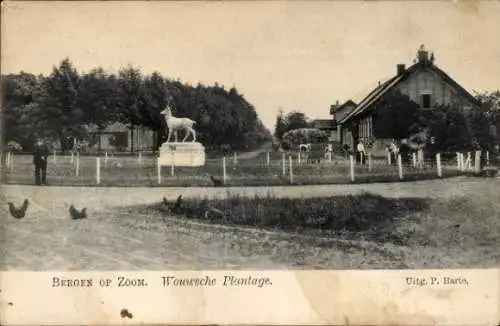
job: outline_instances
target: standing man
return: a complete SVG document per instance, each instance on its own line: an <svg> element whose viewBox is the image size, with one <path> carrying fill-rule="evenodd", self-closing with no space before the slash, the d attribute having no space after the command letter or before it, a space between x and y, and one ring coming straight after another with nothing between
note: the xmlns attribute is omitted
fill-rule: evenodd
<svg viewBox="0 0 500 326"><path fill-rule="evenodd" d="M46 176L47 162L49 153L49 149L42 139L38 139L33 155L33 163L35 166L35 180L37 185L46 185Z"/></svg>
<svg viewBox="0 0 500 326"><path fill-rule="evenodd" d="M360 140L357 145L358 158L358 162L362 165L364 165L365 161L365 150L363 142Z"/></svg>

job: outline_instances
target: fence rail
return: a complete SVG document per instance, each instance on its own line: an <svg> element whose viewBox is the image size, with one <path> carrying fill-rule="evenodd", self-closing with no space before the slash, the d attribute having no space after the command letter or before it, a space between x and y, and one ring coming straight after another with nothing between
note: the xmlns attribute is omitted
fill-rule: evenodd
<svg viewBox="0 0 500 326"><path fill-rule="evenodd" d="M416 153L406 156L398 155L394 157L373 157L369 152L365 157L325 155L319 162L297 153L283 153L269 152L250 158L236 154L227 157L207 158L203 167L158 166L156 156L144 154L140 152L133 156L116 156L105 153L99 156L82 156L77 153L68 153L64 155L55 155L48 161L47 176L49 184L60 185L101 185L105 186L178 185L208 186L212 184L210 177L220 178L224 185L269 185L292 184L313 184L410 180L447 177L453 175L459 175L466 172L479 172L484 164L489 165L490 156L489 152L472 152L438 153L432 157L424 157L422 153ZM2 182L14 184L32 184L34 180L34 170L31 156L6 152L2 158Z"/></svg>

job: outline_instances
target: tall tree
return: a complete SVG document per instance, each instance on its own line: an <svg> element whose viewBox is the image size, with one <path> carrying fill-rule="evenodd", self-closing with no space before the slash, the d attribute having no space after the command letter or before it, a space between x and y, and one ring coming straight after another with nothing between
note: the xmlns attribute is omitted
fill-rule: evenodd
<svg viewBox="0 0 500 326"><path fill-rule="evenodd" d="M39 118L46 137L54 134L63 146L65 137L69 136L76 137L81 137L84 132L82 123L83 117L82 111L76 105L80 83L80 76L68 58L62 61L58 67L54 67L50 76L44 79L43 84L43 92L40 100L41 110Z"/></svg>
<svg viewBox="0 0 500 326"><path fill-rule="evenodd" d="M480 101L481 105L478 111L473 112L471 128L474 135L482 148L492 150L492 148L495 144L500 145L500 91L491 92L477 93L476 98Z"/></svg>
<svg viewBox="0 0 500 326"><path fill-rule="evenodd" d="M291 111L285 116L286 130L287 131L293 130L295 129L308 128L309 124L308 123L308 119L304 113L299 111Z"/></svg>
<svg viewBox="0 0 500 326"><path fill-rule="evenodd" d="M101 132L110 124L117 120L117 95L116 97L117 87L116 78L113 76L109 76L104 72L102 68L97 68L82 76L77 103L78 108L82 111L82 118L84 123L97 126L98 136L98 151L101 152Z"/></svg>
<svg viewBox="0 0 500 326"><path fill-rule="evenodd" d="M429 138L433 137L435 140L435 148L439 150L451 151L467 149L471 149L472 144L472 140L470 128L467 118L461 110L455 107L448 105L439 105L432 108L426 109L421 109L419 117L419 125L427 129Z"/></svg>
<svg viewBox="0 0 500 326"><path fill-rule="evenodd" d="M144 120L145 125L154 130L156 134L156 138L154 146L156 150L161 144L162 136L165 132L165 125L163 117L160 113L166 106L168 99L166 84L165 80L159 72L155 72L150 76L146 77L144 83L144 88L142 104L140 108L140 113Z"/></svg>
<svg viewBox="0 0 500 326"><path fill-rule="evenodd" d="M33 140L33 134L35 125L30 118L31 114L34 110L33 105L39 96L40 90L39 79L34 75L23 72L16 74L10 74L2 77L1 84L3 109L2 110L2 139L4 143L11 141L15 141L23 146L23 148L30 147Z"/></svg>
<svg viewBox="0 0 500 326"><path fill-rule="evenodd" d="M414 102L406 95L402 94L399 92L394 92L382 98L376 105L374 115L374 126L373 133L376 138L388 139L393 138L398 140L407 138L417 129L418 125L415 125L415 121L417 121L419 113L419 108L418 104Z"/></svg>
<svg viewBox="0 0 500 326"><path fill-rule="evenodd" d="M127 124L131 131L131 152L134 152L134 133L135 127L144 123L145 122L141 114L141 107L143 99L144 85L142 75L139 69L131 66L120 70L118 81L118 101L119 113L118 117L119 121Z"/></svg>

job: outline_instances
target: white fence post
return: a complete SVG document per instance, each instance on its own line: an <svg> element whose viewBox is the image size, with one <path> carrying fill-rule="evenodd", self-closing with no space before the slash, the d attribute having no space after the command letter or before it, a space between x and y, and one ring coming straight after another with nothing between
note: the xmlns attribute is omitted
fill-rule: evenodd
<svg viewBox="0 0 500 326"><path fill-rule="evenodd" d="M172 149L171 158L171 176L173 177L175 174L175 153Z"/></svg>
<svg viewBox="0 0 500 326"><path fill-rule="evenodd" d="M397 159L398 170L399 178L400 179L402 180L403 178L403 174L402 161L401 154L398 154Z"/></svg>
<svg viewBox="0 0 500 326"><path fill-rule="evenodd" d="M10 152L10 156L9 163L10 172L12 172L14 168L14 154Z"/></svg>
<svg viewBox="0 0 500 326"><path fill-rule="evenodd" d="M234 152L233 162L235 166L236 164L237 166L237 152Z"/></svg>
<svg viewBox="0 0 500 326"><path fill-rule="evenodd" d="M160 184L161 184L161 166L159 160L159 158L157 158L157 183Z"/></svg>
<svg viewBox="0 0 500 326"><path fill-rule="evenodd" d="M283 176L286 175L286 154L284 153L282 153L282 174Z"/></svg>
<svg viewBox="0 0 500 326"><path fill-rule="evenodd" d="M349 159L350 165L350 178L353 183L355 179L354 163L354 159L353 155L350 155L350 161Z"/></svg>
<svg viewBox="0 0 500 326"><path fill-rule="evenodd" d="M225 184L226 180L226 157L224 156L222 161L223 169L223 184Z"/></svg>
<svg viewBox="0 0 500 326"><path fill-rule="evenodd" d="M481 169L480 158L481 160L481 151L477 150L479 151L475 151L475 171L476 173L480 173Z"/></svg>
<svg viewBox="0 0 500 326"><path fill-rule="evenodd" d="M266 163L268 167L270 164L270 154L268 151L266 154Z"/></svg>
<svg viewBox="0 0 500 326"><path fill-rule="evenodd" d="M105 167L107 167L108 161L108 154L106 150L105 155L104 163Z"/></svg>
<svg viewBox="0 0 500 326"><path fill-rule="evenodd" d="M371 172L372 170L372 163L371 156L371 152L369 152L368 155L368 171Z"/></svg>
<svg viewBox="0 0 500 326"><path fill-rule="evenodd" d="M301 162L301 151L299 151L297 155L297 163L300 164Z"/></svg>
<svg viewBox="0 0 500 326"><path fill-rule="evenodd" d="M75 152L71 151L70 162L72 164L74 164L74 153Z"/></svg>
<svg viewBox="0 0 500 326"><path fill-rule="evenodd" d="M437 173L438 177L442 177L442 172L441 157L440 153L437 153L436 155L436 159Z"/></svg>
<svg viewBox="0 0 500 326"><path fill-rule="evenodd" d="M289 157L289 169L290 183L293 184L293 158L291 154ZM300 156L300 153L299 154Z"/></svg>
<svg viewBox="0 0 500 326"><path fill-rule="evenodd" d="M139 152L138 157L138 163L141 164L142 164L142 152Z"/></svg>
<svg viewBox="0 0 500 326"><path fill-rule="evenodd" d="M422 149L418 149L417 154L417 160L419 168L423 168L425 164L424 159L424 154Z"/></svg>
<svg viewBox="0 0 500 326"><path fill-rule="evenodd" d="M57 162L56 154L56 150L54 147L53 152L53 164L56 164Z"/></svg>
<svg viewBox="0 0 500 326"><path fill-rule="evenodd" d="M75 174L78 178L79 174L80 164L80 160L78 156L77 155L76 162L75 170Z"/></svg>
<svg viewBox="0 0 500 326"><path fill-rule="evenodd" d="M415 168L416 168L417 164L417 156L415 152L412 152L412 167Z"/></svg>
<svg viewBox="0 0 500 326"><path fill-rule="evenodd" d="M388 165L391 165L392 164L391 159L391 153L389 150L387 153L387 159Z"/></svg>
<svg viewBox="0 0 500 326"><path fill-rule="evenodd" d="M96 160L96 180L97 184L100 184L100 157L97 157Z"/></svg>
<svg viewBox="0 0 500 326"><path fill-rule="evenodd" d="M10 168L11 162L12 153L10 151L7 153L6 166Z"/></svg>
<svg viewBox="0 0 500 326"><path fill-rule="evenodd" d="M461 153L457 152L456 153L457 168L460 172L462 170L461 167L461 159L460 154Z"/></svg>
<svg viewBox="0 0 500 326"><path fill-rule="evenodd" d="M467 152L467 168L470 169L472 168L472 164L471 153L469 152Z"/></svg>
<svg viewBox="0 0 500 326"><path fill-rule="evenodd" d="M489 151L486 151L486 165L489 166L490 164Z"/></svg>

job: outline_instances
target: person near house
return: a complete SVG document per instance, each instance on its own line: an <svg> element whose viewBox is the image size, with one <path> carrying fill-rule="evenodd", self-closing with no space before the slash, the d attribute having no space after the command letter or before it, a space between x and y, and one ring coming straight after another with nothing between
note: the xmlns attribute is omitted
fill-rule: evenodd
<svg viewBox="0 0 500 326"><path fill-rule="evenodd" d="M357 145L357 161L362 164L364 164L365 160L366 153L365 150L363 142L360 140Z"/></svg>
<svg viewBox="0 0 500 326"><path fill-rule="evenodd" d="M397 145L396 144L395 140L392 140L389 149L391 157L391 161L393 162L397 162L398 152L399 154L399 149Z"/></svg>
<svg viewBox="0 0 500 326"><path fill-rule="evenodd" d="M436 156L437 151L436 148L436 141L435 137L430 137L430 140L428 144L427 145L429 155L429 163L431 168L433 168L435 166Z"/></svg>
<svg viewBox="0 0 500 326"><path fill-rule="evenodd" d="M47 162L49 154L49 150L48 147L42 139L38 139L33 154L33 163L35 167L35 181L37 185L46 185L46 178Z"/></svg>

